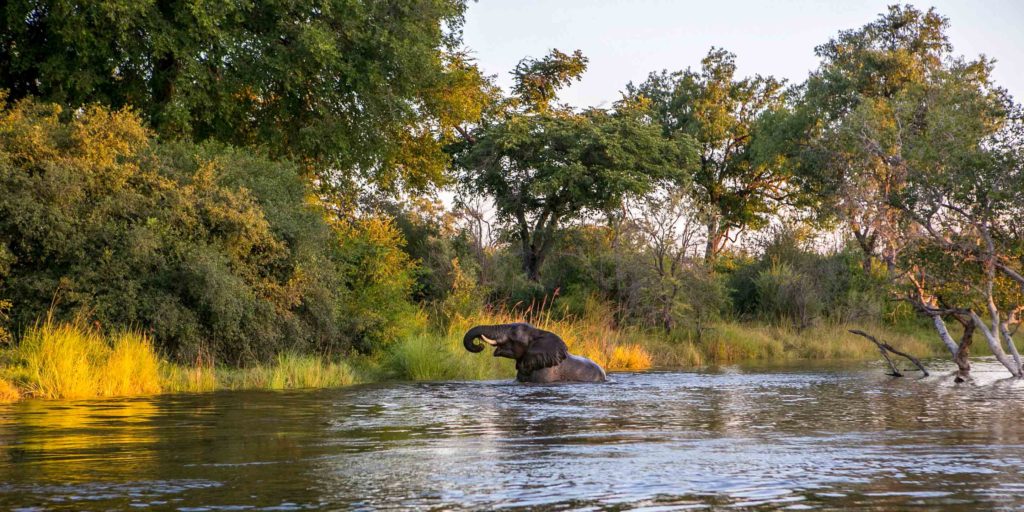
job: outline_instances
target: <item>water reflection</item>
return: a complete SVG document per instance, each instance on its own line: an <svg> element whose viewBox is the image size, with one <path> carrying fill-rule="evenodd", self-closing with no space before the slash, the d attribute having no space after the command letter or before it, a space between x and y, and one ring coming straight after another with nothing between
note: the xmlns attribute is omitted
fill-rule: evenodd
<svg viewBox="0 0 1024 512"><path fill-rule="evenodd" d="M730 368L714 372L618 374L611 383L552 386L468 382L380 385L319 392L231 393L80 403L29 402L0 409L0 508L31 506L59 509L138 507L193 509L228 507L290 509L319 508L599 508L725 506L822 509L927 507L954 510L1023 506L1024 386L993 365L979 364L972 381L957 385L942 371L927 379L888 379L879 368Z"/></svg>

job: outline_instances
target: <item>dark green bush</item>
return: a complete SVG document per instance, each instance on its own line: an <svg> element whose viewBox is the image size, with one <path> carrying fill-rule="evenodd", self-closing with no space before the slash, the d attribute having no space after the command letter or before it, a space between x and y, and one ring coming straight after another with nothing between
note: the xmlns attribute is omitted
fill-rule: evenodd
<svg viewBox="0 0 1024 512"><path fill-rule="evenodd" d="M394 339L415 308L410 302L412 263L401 249L401 236L388 220L376 217L330 222L328 212L314 199L297 166L218 144L157 143L132 112L90 108L65 114L56 106L23 101L3 109L0 123L0 296L13 302L11 324L28 327L52 309L58 320L84 312L105 327L136 326L149 331L166 354L189 361L207 354L232 362L265 360L284 350L334 352L365 351Z"/></svg>

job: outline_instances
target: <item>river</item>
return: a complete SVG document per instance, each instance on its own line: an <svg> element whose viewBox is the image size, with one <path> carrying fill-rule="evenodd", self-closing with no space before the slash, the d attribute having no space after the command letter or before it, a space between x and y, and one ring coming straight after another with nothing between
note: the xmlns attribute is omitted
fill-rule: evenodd
<svg viewBox="0 0 1024 512"><path fill-rule="evenodd" d="M917 507L948 510L1017 509L1024 507L1024 385L990 362L977 363L973 382L953 384L949 365L938 367L932 377L891 379L875 364L721 368L716 370L618 373L609 384L523 385L502 381L373 384L333 390L274 392L233 392L80 402L29 401L0 407L0 510L66 510L148 509L163 510L452 509L632 509L668 510L702 508L898 510Z"/></svg>

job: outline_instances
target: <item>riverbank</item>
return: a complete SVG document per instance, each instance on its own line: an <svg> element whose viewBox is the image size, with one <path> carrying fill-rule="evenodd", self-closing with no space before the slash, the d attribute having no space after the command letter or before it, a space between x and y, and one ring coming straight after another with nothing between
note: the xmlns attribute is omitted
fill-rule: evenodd
<svg viewBox="0 0 1024 512"><path fill-rule="evenodd" d="M363 382L410 380L414 381L506 379L514 377L514 365L508 360L465 351L461 335L474 325L527 320L541 328L559 333L574 353L588 357L610 371L639 371L655 368L690 368L750 361L869 359L879 357L873 345L847 331L851 328L862 328L919 357L942 356L941 347L924 328L871 325L822 325L800 331L758 323L720 322L703 333L700 339L679 339L635 328L616 329L606 315L580 319L553 318L549 313L521 318L504 311L455 318L444 332L427 328L398 340L383 353L340 361L307 354L281 354L271 362L242 368L227 367L207 358L185 366L162 358L144 333L128 330L105 335L81 322L65 323L47 322L28 330L17 345L0 352L0 403L29 398L52 399L86 399L166 393L253 389L269 390L338 387Z"/></svg>

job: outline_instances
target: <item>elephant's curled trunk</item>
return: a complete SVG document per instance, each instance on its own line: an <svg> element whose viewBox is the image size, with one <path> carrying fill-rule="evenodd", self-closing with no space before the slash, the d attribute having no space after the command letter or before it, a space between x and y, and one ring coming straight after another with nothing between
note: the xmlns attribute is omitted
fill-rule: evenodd
<svg viewBox="0 0 1024 512"><path fill-rule="evenodd" d="M485 336L492 339L498 338L492 331L494 326L487 326L483 325L474 327L467 332L464 337L464 347L469 351L475 353L481 352L486 346L482 344L475 343L476 339L481 338Z"/></svg>

